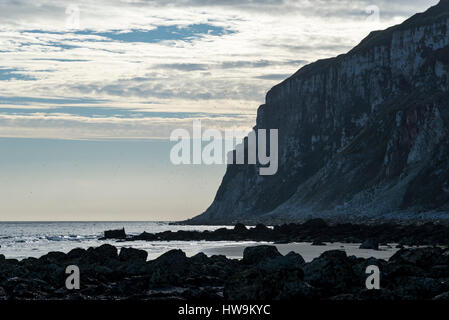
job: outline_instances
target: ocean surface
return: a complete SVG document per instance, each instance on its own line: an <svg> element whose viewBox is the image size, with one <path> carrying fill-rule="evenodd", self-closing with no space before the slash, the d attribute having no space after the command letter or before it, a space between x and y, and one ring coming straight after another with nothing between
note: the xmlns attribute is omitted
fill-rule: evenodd
<svg viewBox="0 0 449 320"><path fill-rule="evenodd" d="M112 244L118 248L129 247L146 250L149 259L153 259L172 249L182 249L188 257L203 252L208 255L220 254L225 255L229 258L241 258L245 247L268 243L250 241L244 242L222 241L169 241L150 242L146 241L118 242L114 240L102 241L98 240L105 230L124 228L127 234L136 235L145 231L151 233L182 230L214 230L226 226L191 226L171 225L166 222L0 222L0 253L9 258L22 259L28 257L39 257L51 251L58 251L67 252L75 248L82 248L95 247L105 243ZM302 255L306 261L310 261L325 251L334 249L345 250L348 254L366 258L372 256L378 258L387 259L396 252L394 245L381 247L380 251L358 249L359 244L348 244L334 243L323 246L313 246L309 243L291 243L276 245L282 254L293 251Z"/></svg>

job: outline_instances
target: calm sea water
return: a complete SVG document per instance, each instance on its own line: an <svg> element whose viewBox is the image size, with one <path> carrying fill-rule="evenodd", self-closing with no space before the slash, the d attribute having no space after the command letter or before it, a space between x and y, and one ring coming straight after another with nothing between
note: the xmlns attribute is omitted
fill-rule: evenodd
<svg viewBox="0 0 449 320"><path fill-rule="evenodd" d="M112 244L119 248L124 247L130 247L147 250L149 259L153 259L172 249L182 249L189 257L203 251L206 255L221 254L231 258L241 258L245 247L260 244L255 242L208 241L184 241L156 242L140 241L128 242L102 241L98 240L105 230L116 229L124 227L127 234L136 235L144 232L155 233L169 230L173 231L182 230L214 230L225 226L192 226L170 225L165 222L0 222L0 253L9 258L22 259L28 257L39 257L51 251L58 251L67 252L74 248L82 248L95 247L105 243ZM300 253L308 262L326 250L339 249L360 257L368 257L373 256L379 258L387 259L397 250L392 247L384 247L381 251L365 250L358 249L358 244L343 244L335 243L317 247L307 243L277 244L279 251L283 254L293 251Z"/></svg>

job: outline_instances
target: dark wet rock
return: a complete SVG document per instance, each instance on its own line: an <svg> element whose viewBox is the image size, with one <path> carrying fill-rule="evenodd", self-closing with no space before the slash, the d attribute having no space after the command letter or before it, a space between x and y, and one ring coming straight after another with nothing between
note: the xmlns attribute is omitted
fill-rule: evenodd
<svg viewBox="0 0 449 320"><path fill-rule="evenodd" d="M348 288L354 281L355 277L351 265L345 252L338 250L326 251L319 257L308 263L303 266L305 277L304 279L313 286L329 289L330 293L336 290L343 290Z"/></svg>
<svg viewBox="0 0 449 320"><path fill-rule="evenodd" d="M345 294L339 294L329 298L329 300L336 301L352 301L359 300L357 296L358 295L347 293L343 293Z"/></svg>
<svg viewBox="0 0 449 320"><path fill-rule="evenodd" d="M145 232L144 232L139 235L132 238L132 240L152 241L158 240L158 237L156 235Z"/></svg>
<svg viewBox="0 0 449 320"><path fill-rule="evenodd" d="M305 262L302 256L294 252L290 252L290 253L284 256L280 255L272 258L265 259L258 263L256 267L260 270L263 270L267 272L277 272L280 270L301 270L302 273L301 268Z"/></svg>
<svg viewBox="0 0 449 320"><path fill-rule="evenodd" d="M377 240L373 239L368 239L361 244L359 248L362 249L368 249L375 250L379 250L379 242Z"/></svg>
<svg viewBox="0 0 449 320"><path fill-rule="evenodd" d="M124 247L120 249L119 258L121 261L133 263L142 263L146 262L148 255L148 253L144 250L140 250L132 248L126 248Z"/></svg>
<svg viewBox="0 0 449 320"><path fill-rule="evenodd" d="M244 250L242 262L246 264L255 264L263 261L269 259L282 256L279 252L275 246L265 245L260 245L262 246L248 247L244 249Z"/></svg>
<svg viewBox="0 0 449 320"><path fill-rule="evenodd" d="M449 301L449 291L448 291L446 292L445 292L434 297L433 300L448 301Z"/></svg>
<svg viewBox="0 0 449 320"><path fill-rule="evenodd" d="M299 254L292 252L284 256L280 254L274 246L263 246L246 248L244 260L229 259L221 255L208 257L202 252L188 259L182 250L172 250L151 261L145 261L146 257L138 250L124 247L118 256L116 247L105 245L97 248L76 249L67 254L52 252L39 258L28 258L21 261L0 258L0 299L162 299L183 300L187 299L218 300L328 299L335 300L402 300L443 299L449 290L449 279L447 259L447 250L436 248L423 248L405 249L389 261L372 258L366 259L353 256L348 257L344 251L334 250L326 252L307 264ZM65 288L65 267L69 264L79 265L82 277L81 290L77 292L70 291ZM381 271L380 278L381 290L366 290L365 283L367 277L366 266L377 265Z"/></svg>
<svg viewBox="0 0 449 320"><path fill-rule="evenodd" d="M323 242L319 240L316 240L312 242L312 246L324 246L327 245Z"/></svg>
<svg viewBox="0 0 449 320"><path fill-rule="evenodd" d="M104 239L126 239L126 233L124 228L120 229L114 230L108 230L104 231Z"/></svg>
<svg viewBox="0 0 449 320"><path fill-rule="evenodd" d="M387 263L389 264L385 265L383 270L382 277L386 279L387 281L391 281L399 277L408 276L422 276L426 275L426 271L423 269L415 265L405 264Z"/></svg>
<svg viewBox="0 0 449 320"><path fill-rule="evenodd" d="M394 282L394 289L392 290L395 294L403 299L408 300L413 300L430 299L443 293L449 289L447 285L442 284L441 282L437 280L432 278L420 277L400 277L393 280ZM390 286L391 289L391 283Z"/></svg>
<svg viewBox="0 0 449 320"><path fill-rule="evenodd" d="M178 249L174 249L167 252L162 255L155 260L149 262L149 269L151 274L150 279L151 283L160 285L161 284L173 283L176 284L181 281L182 276L186 273L189 267L188 259L183 251Z"/></svg>
<svg viewBox="0 0 449 320"><path fill-rule="evenodd" d="M237 233L246 233L248 230L244 224L239 223L234 226L234 231Z"/></svg>
<svg viewBox="0 0 449 320"><path fill-rule="evenodd" d="M294 223L279 225L270 228L262 224L258 224L254 227L248 228L239 223L233 229L221 228L213 231L207 230L202 232L196 231L186 231L180 230L175 232L167 231L153 234L145 232L136 236L129 236L125 241L240 241L245 240L273 242L278 243L301 242L312 242L317 245L327 242L362 243L365 248L376 248L376 243L396 243L412 245L449 244L449 226L444 226L432 224L406 226L394 224L368 225L346 223L342 224L328 225L323 219L313 219L300 224Z"/></svg>
<svg viewBox="0 0 449 320"><path fill-rule="evenodd" d="M449 265L434 265L436 266L432 266L429 272L429 276L433 278L445 278L449 277Z"/></svg>
<svg viewBox="0 0 449 320"><path fill-rule="evenodd" d="M95 248L89 248L86 253L87 257L92 260L99 262L103 262L105 261L118 259L117 248L113 246L108 244L104 244L99 247Z"/></svg>
<svg viewBox="0 0 449 320"><path fill-rule="evenodd" d="M75 260L80 259L86 254L86 250L81 248L77 248L73 249L67 253L67 259L71 260Z"/></svg>
<svg viewBox="0 0 449 320"><path fill-rule="evenodd" d="M190 258L190 261L195 264L203 264L208 263L209 259L204 253L201 252L195 255Z"/></svg>
<svg viewBox="0 0 449 320"><path fill-rule="evenodd" d="M397 299L396 295L391 290L383 288L377 290L376 289L372 290L364 289L360 290L356 295L356 300L362 300L377 301L375 300L384 301L392 301Z"/></svg>
<svg viewBox="0 0 449 320"><path fill-rule="evenodd" d="M328 226L328 225L324 220L320 218L315 218L317 219L313 219L306 221L307 222L303 223L303 227L307 228L316 229L320 229L327 228Z"/></svg>
<svg viewBox="0 0 449 320"><path fill-rule="evenodd" d="M303 273L300 268L288 269L281 268L272 270L266 270L265 268L255 267L241 273L237 273L226 282L224 290L224 295L225 299L234 300L280 300L312 297L314 291L312 287L303 281Z"/></svg>
<svg viewBox="0 0 449 320"><path fill-rule="evenodd" d="M58 264L63 261L66 260L66 254L62 252L49 252L49 253L39 258L39 261L40 259L42 263L52 264L50 263L57 264Z"/></svg>
<svg viewBox="0 0 449 320"><path fill-rule="evenodd" d="M440 256L437 260L435 264L442 265L449 265L449 249L446 249Z"/></svg>
<svg viewBox="0 0 449 320"><path fill-rule="evenodd" d="M395 253L389 260L389 262L400 264L407 264L416 266L425 269L427 269L434 265L438 263L443 251L441 248L435 247L425 247L427 248L409 249L402 249Z"/></svg>

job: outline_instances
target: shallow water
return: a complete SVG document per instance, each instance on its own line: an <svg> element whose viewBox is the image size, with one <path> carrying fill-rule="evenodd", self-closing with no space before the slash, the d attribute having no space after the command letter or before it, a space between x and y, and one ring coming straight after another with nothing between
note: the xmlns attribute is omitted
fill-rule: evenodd
<svg viewBox="0 0 449 320"><path fill-rule="evenodd" d="M136 241L131 242L101 241L97 239L103 235L104 230L124 228L129 235L136 235L144 232L155 233L169 230L173 231L182 230L215 230L224 226L192 226L170 225L165 222L6 222L1 222L0 227L0 253L10 258L22 259L28 257L39 257L51 251L58 251L67 252L74 248L82 248L95 247L105 243L112 244L119 248L124 247L132 247L148 251L148 258L153 259L172 249L182 249L189 257L203 251L206 255L223 254L230 258L241 258L245 247L269 243L265 242L258 243L251 241L244 242L222 241L169 241L158 242ZM397 249L382 247L380 251L358 249L359 244L344 244L336 243L323 246L313 246L309 243L293 243L289 244L276 244L280 252L284 254L293 251L302 255L306 261L310 261L325 251L335 249L345 250L348 254L366 258L372 256L377 258L388 259Z"/></svg>

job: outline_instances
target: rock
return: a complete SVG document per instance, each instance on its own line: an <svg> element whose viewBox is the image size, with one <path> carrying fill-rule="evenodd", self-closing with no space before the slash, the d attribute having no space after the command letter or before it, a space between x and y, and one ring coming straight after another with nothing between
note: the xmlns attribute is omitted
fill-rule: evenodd
<svg viewBox="0 0 449 320"><path fill-rule="evenodd" d="M427 269L436 264L437 264L443 251L441 248L433 247L425 247L427 248L409 249L402 249L395 253L389 260L389 262L399 264L408 264L417 266L422 268Z"/></svg>
<svg viewBox="0 0 449 320"><path fill-rule="evenodd" d="M433 300L448 301L449 299L449 291L448 291L446 292L445 292L434 297Z"/></svg>
<svg viewBox="0 0 449 320"><path fill-rule="evenodd" d="M190 261L195 264L204 264L208 263L209 259L203 252L201 252L195 255L190 258Z"/></svg>
<svg viewBox="0 0 449 320"><path fill-rule="evenodd" d="M301 270L302 266L305 262L302 256L293 252L291 252L285 256L276 256L276 257L263 260L257 264L258 269L263 270L267 272L277 272L281 270Z"/></svg>
<svg viewBox="0 0 449 320"><path fill-rule="evenodd" d="M449 249L446 249L440 256L435 264L442 265L449 265Z"/></svg>
<svg viewBox="0 0 449 320"><path fill-rule="evenodd" d="M447 265L436 265L431 267L429 274L432 278L445 278L449 277L449 266Z"/></svg>
<svg viewBox="0 0 449 320"><path fill-rule="evenodd" d="M158 237L156 235L145 232L144 232L139 235L132 238L132 240L152 241L158 240Z"/></svg>
<svg viewBox="0 0 449 320"><path fill-rule="evenodd" d="M50 263L61 264L67 257L65 253L61 252L49 252L49 253L39 258L39 260L40 260L45 263Z"/></svg>
<svg viewBox="0 0 449 320"><path fill-rule="evenodd" d="M363 289L359 291L356 295L356 300L371 301L392 301L398 299L395 295L391 290L380 287L382 288L379 290L373 290Z"/></svg>
<svg viewBox="0 0 449 320"><path fill-rule="evenodd" d="M236 224L234 228L234 232L239 233L246 233L248 230L244 224L243 224L240 223Z"/></svg>
<svg viewBox="0 0 449 320"><path fill-rule="evenodd" d="M187 271L189 267L188 260L184 252L178 249L174 249L167 252L162 255L149 263L151 276L150 278L150 282L158 285L171 283L172 284L179 284L183 276Z"/></svg>
<svg viewBox="0 0 449 320"><path fill-rule="evenodd" d="M86 250L81 248L77 248L73 249L67 253L67 259L73 260L74 258L75 260L80 259L86 254Z"/></svg>
<svg viewBox="0 0 449 320"><path fill-rule="evenodd" d="M126 235L125 230L123 227L122 229L112 230L108 230L104 231L104 239L126 239Z"/></svg>
<svg viewBox="0 0 449 320"><path fill-rule="evenodd" d="M113 263L118 260L117 248L113 246L108 244L104 244L99 247L93 248L88 248L85 255L83 256L83 260L87 260L86 262L90 264L93 263L103 264L108 263Z"/></svg>
<svg viewBox="0 0 449 320"><path fill-rule="evenodd" d="M313 241L311 245L314 246L325 246L327 245L323 242L318 240L314 240L316 241Z"/></svg>
<svg viewBox="0 0 449 320"><path fill-rule="evenodd" d="M396 278L404 276L414 276L418 277L426 275L426 271L423 269L414 265L404 264L387 263L384 267L382 275L387 281L392 281Z"/></svg>
<svg viewBox="0 0 449 320"><path fill-rule="evenodd" d="M373 239L367 239L361 244L359 248L362 249L368 249L375 250L379 250L379 244L377 240Z"/></svg>
<svg viewBox="0 0 449 320"><path fill-rule="evenodd" d="M330 298L329 300L336 301L354 301L359 300L357 296L353 294L339 294Z"/></svg>
<svg viewBox="0 0 449 320"><path fill-rule="evenodd" d="M254 267L241 273L237 273L228 279L225 285L224 292L224 296L226 300L260 300L279 300L304 298L313 296L314 289L309 285L303 281L303 273L301 269L281 269L269 271L258 267Z"/></svg>
<svg viewBox="0 0 449 320"><path fill-rule="evenodd" d="M322 229L323 229L329 226L328 225L324 220L320 218L315 218L317 219L311 219L303 223L302 226L307 228Z"/></svg>
<svg viewBox="0 0 449 320"><path fill-rule="evenodd" d="M443 293L449 289L439 281L435 279L422 277L400 277L395 279L394 278L394 282L389 284L389 288L393 287L392 291L402 299L409 300L409 299L414 300L430 299Z"/></svg>
<svg viewBox="0 0 449 320"><path fill-rule="evenodd" d="M262 246L248 247L244 249L244 250L242 262L246 264L253 264L258 263L264 260L271 259L273 258L282 256L279 252L275 246L265 245L260 245Z"/></svg>
<svg viewBox="0 0 449 320"><path fill-rule="evenodd" d="M140 250L132 248L128 248L122 247L119 254L119 259L122 261L127 262L142 263L146 262L148 255L147 251L143 250Z"/></svg>
<svg viewBox="0 0 449 320"><path fill-rule="evenodd" d="M305 276L304 279L313 286L328 289L329 294L336 293L335 291L341 291L347 289L356 279L350 263L346 254L344 251L336 250L324 252L321 256L308 263L303 266Z"/></svg>

